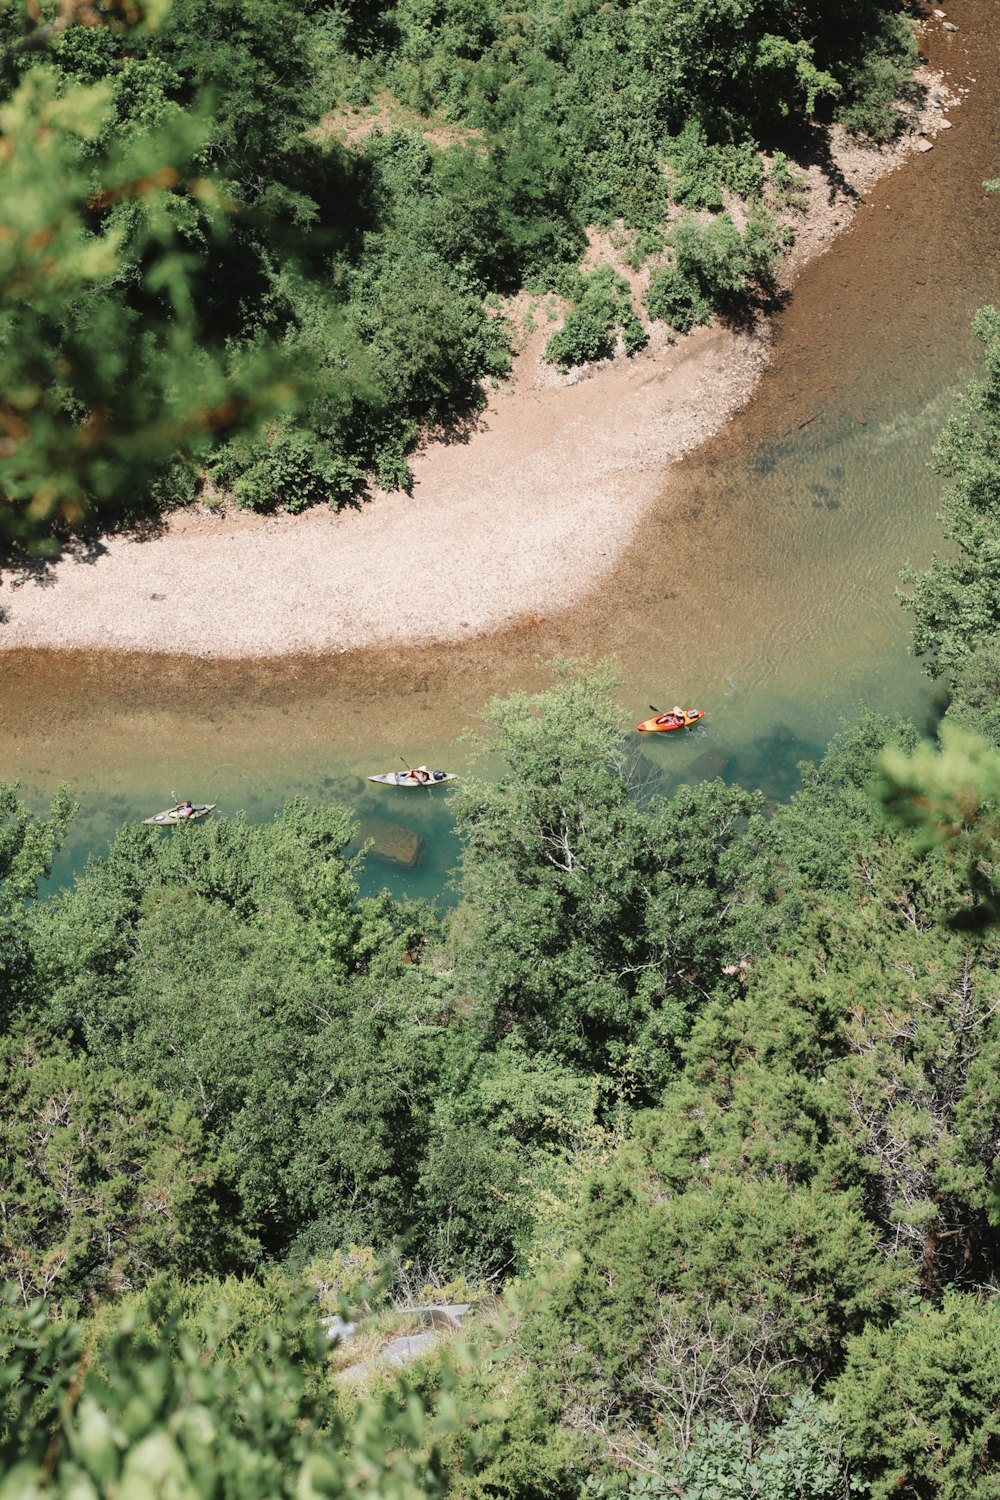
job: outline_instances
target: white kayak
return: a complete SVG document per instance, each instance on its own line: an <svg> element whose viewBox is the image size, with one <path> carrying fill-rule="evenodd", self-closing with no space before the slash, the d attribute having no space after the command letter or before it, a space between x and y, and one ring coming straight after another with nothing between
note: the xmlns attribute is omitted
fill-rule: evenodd
<svg viewBox="0 0 1000 1500"><path fill-rule="evenodd" d="M217 804L192 804L190 809L177 805L141 821L145 824L160 826L174 826L199 819L207 816L213 812Z"/></svg>
<svg viewBox="0 0 1000 1500"><path fill-rule="evenodd" d="M431 770L424 766L408 770L396 771L368 776L369 781L408 788L432 787L457 778L455 773L438 770Z"/></svg>

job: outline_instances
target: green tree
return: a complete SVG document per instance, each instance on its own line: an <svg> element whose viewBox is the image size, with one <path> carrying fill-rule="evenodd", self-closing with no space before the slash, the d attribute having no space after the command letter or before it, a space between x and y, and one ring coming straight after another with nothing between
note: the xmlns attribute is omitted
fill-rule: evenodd
<svg viewBox="0 0 1000 1500"><path fill-rule="evenodd" d="M115 1492L143 1498L165 1494L267 1500L274 1497L357 1496L361 1500L438 1500L450 1487L442 1460L442 1444L456 1422L449 1410L434 1411L408 1391L337 1406L314 1378L323 1365L326 1339L314 1322L306 1334L301 1307L274 1322L261 1346L242 1359L229 1358L212 1340L178 1332L176 1309L140 1327L126 1326L104 1344L99 1361L79 1358L85 1329L52 1327L40 1304L20 1314L7 1305L0 1320L0 1349L5 1355L0 1390L5 1398L6 1427L2 1434L1 1500L44 1494L58 1499ZM67 1393L45 1425L33 1422L39 1379Z"/></svg>
<svg viewBox="0 0 1000 1500"><path fill-rule="evenodd" d="M110 117L110 89L106 83L61 87L53 70L34 66L4 102L4 133L9 147L0 156L0 188L5 206L5 232L0 239L0 491L4 531L22 538L34 537L54 518L73 526L91 505L120 506L178 452L202 454L217 436L287 399L291 389L277 382L273 362L250 358L231 369L221 351L205 344L193 293L198 269L180 239L168 201L178 192L202 207L205 226L222 233L225 205L216 187L191 164L204 139L204 119L196 112L166 116L155 127L98 151L93 144ZM134 298L119 284L125 263L122 208L130 204L140 206L127 257L141 269Z"/></svg>
<svg viewBox="0 0 1000 1500"><path fill-rule="evenodd" d="M965 659L951 684L949 705L946 714L946 719L982 736L996 747L1000 749L1000 643L987 638Z"/></svg>
<svg viewBox="0 0 1000 1500"><path fill-rule="evenodd" d="M693 1012L741 954L744 937L736 920L741 907L741 853L750 858L748 820L760 801L719 783L643 812L636 799L638 763L622 729L610 671L563 665L559 687L533 696L514 694L487 710L497 730L490 749L502 758L503 771L495 780L465 779L456 794L457 824L465 842L461 871L462 903L455 918L460 977L471 989L484 1030L494 1039L518 1028L530 1049L550 1052L573 1067L636 1071L641 1097L655 1096L673 1070Z"/></svg>
<svg viewBox="0 0 1000 1500"><path fill-rule="evenodd" d="M718 1174L705 1186L670 1196L656 1174L654 1157L642 1174L631 1169L627 1148L614 1168L595 1176L573 1229L573 1254L526 1319L520 1338L551 1394L551 1410L596 1439L599 1449L629 1453L631 1437L659 1432L663 1450L675 1461L689 1451L699 1428L714 1418L764 1431L787 1413L791 1399L841 1364L848 1335L891 1315L898 1303L899 1269L879 1262L872 1235L851 1196Z"/></svg>
<svg viewBox="0 0 1000 1500"><path fill-rule="evenodd" d="M242 1228L277 1253L308 1232L327 1250L354 1238L387 1243L418 1220L421 1201L414 1195L442 1051L442 996L404 956L427 928L426 914L382 899L361 901L345 849L354 832L346 810L291 802L271 824L255 827L240 818L184 828L167 840L144 828L122 829L105 860L94 860L75 884L32 915L31 945L36 958L35 1017L53 1033L66 1033L99 1064L124 1070L195 1112L205 1132L232 1167Z"/></svg>
<svg viewBox="0 0 1000 1500"><path fill-rule="evenodd" d="M1000 620L1000 569L996 566L1000 538L1000 310L984 306L973 319L973 331L984 347L986 375L972 382L960 399L958 413L950 419L933 455L936 470L955 481L943 497L941 518L947 538L958 546L956 559L935 559L923 573L908 572L903 575L911 590L900 595L902 602L915 616L913 647L933 676L959 669L980 644L995 637Z"/></svg>
<svg viewBox="0 0 1000 1500"><path fill-rule="evenodd" d="M565 318L563 325L546 343L544 358L565 370L574 365L613 356L619 331L627 354L633 354L645 345L647 336L634 311L627 281L607 264L598 266L589 276L576 278L573 285L574 301Z"/></svg>
<svg viewBox="0 0 1000 1500"><path fill-rule="evenodd" d="M28 937L26 904L35 897L39 880L48 878L52 861L77 810L62 786L52 800L47 818L40 818L31 813L19 798L19 782L0 781L0 1036L10 1024L17 1005L26 999L32 966L31 945Z"/></svg>
<svg viewBox="0 0 1000 1500"><path fill-rule="evenodd" d="M844 1431L845 1449L876 1500L903 1493L925 1500L984 1500L995 1495L1000 1481L1000 1422L995 1396L1000 1382L1000 1316L995 1300L951 1293L939 1308L920 1306L886 1329L867 1329L851 1346L845 1368L835 1387L836 1410Z"/></svg>
<svg viewBox="0 0 1000 1500"><path fill-rule="evenodd" d="M46 1293L64 1314L87 1306L90 1297L106 1298L140 1286L165 1269L183 1275L221 1267L241 1244L220 1211L219 1169L190 1110L171 1103L144 1082L133 1081L119 1071L72 1057L65 1048L23 1036L0 1042L0 1099L5 1123L4 1211L0 1223L0 1275L17 1286L25 1304Z"/></svg>

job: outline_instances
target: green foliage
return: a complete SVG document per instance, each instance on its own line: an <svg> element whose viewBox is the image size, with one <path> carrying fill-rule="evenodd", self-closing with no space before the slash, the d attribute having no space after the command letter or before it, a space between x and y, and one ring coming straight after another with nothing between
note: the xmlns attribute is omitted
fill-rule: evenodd
<svg viewBox="0 0 1000 1500"><path fill-rule="evenodd" d="M723 188L750 203L757 203L763 194L764 172L758 147L752 139L721 144L710 141L701 122L697 118L687 120L678 135L669 140L666 150L671 196L675 203L693 210L720 211L724 205Z"/></svg>
<svg viewBox="0 0 1000 1500"><path fill-rule="evenodd" d="M696 281L689 280L674 264L653 270L644 300L649 317L663 321L677 332L686 333L695 325L707 324L712 314L712 304L701 292Z"/></svg>
<svg viewBox="0 0 1000 1500"><path fill-rule="evenodd" d="M982 736L993 745L1000 749L1000 642L986 639L965 659L952 684L946 720Z"/></svg>
<svg viewBox="0 0 1000 1500"><path fill-rule="evenodd" d="M913 752L921 741L912 723L867 709L833 738L819 764L801 763L802 788L776 812L768 832L782 895L777 913L789 932L799 926L810 897L852 891L863 859L862 850L871 843L874 812L870 788L879 771L882 752L888 748L906 754Z"/></svg>
<svg viewBox="0 0 1000 1500"><path fill-rule="evenodd" d="M722 213L704 226L693 220L682 221L671 233L677 271L686 282L695 285L702 296L716 306L725 307L744 298L755 288L767 289L771 275L780 255L780 238L768 215L762 213L751 219L741 235L728 214Z"/></svg>
<svg viewBox="0 0 1000 1500"><path fill-rule="evenodd" d="M995 1301L949 1295L939 1308L920 1306L885 1330L869 1329L852 1344L845 1369L835 1388L836 1409L844 1431L845 1450L869 1482L874 1500L903 1492L928 1500L984 1500L996 1494L1000 1475L1000 1425L995 1398L1000 1378L1000 1319Z"/></svg>
<svg viewBox="0 0 1000 1500"><path fill-rule="evenodd" d="M676 1190L734 1166L753 1174L858 1193L886 1255L908 1256L910 1286L930 1296L949 1284L973 1288L997 1274L997 1237L992 1211L995 1171L991 1130L998 1099L991 1080L1000 1033L996 1018L996 940L946 932L938 921L958 904L969 906L968 869L859 810L849 873L839 889L821 889L803 899L794 925L773 957L748 966L745 998L727 1007L711 1004L698 1018L687 1046L685 1078L668 1102L654 1141L665 1180Z"/></svg>
<svg viewBox="0 0 1000 1500"><path fill-rule="evenodd" d="M845 86L834 115L854 135L877 142L887 142L899 133L900 125L899 100L915 92L911 76L917 57L916 38L904 15L887 10L881 18L881 46L863 50L838 70Z"/></svg>
<svg viewBox="0 0 1000 1500"><path fill-rule="evenodd" d="M505 766L495 781L462 780L455 802L463 842L460 973L477 1003L480 1023L492 1038L519 1028L531 1050L543 1050L576 1067L621 1070L635 1081L640 1097L655 1097L671 1074L692 1014L722 976L720 968L741 958L743 938L737 923L743 883L741 860L751 843L746 820L760 803L738 790L716 784L644 815L632 795L637 765L621 727L609 668L590 671L565 663L557 688L534 696L515 694L488 709L497 731L490 747Z"/></svg>
<svg viewBox="0 0 1000 1500"><path fill-rule="evenodd" d="M8 1395L7 1460L0 1490L4 1500L20 1496L93 1497L110 1492L143 1500L166 1493L187 1497L238 1495L245 1498L353 1495L365 1500L432 1500L447 1493L448 1483L441 1461L441 1444L454 1422L443 1410L432 1417L418 1398L367 1400L343 1414L317 1389L313 1374L323 1357L320 1331L304 1338L300 1311L274 1323L256 1350L238 1361L184 1333L170 1309L149 1328L123 1326L94 1363L76 1362L72 1329L59 1337L43 1324L38 1308L20 1316L7 1307L0 1329L0 1348L16 1351L15 1371L55 1365L54 1380L70 1390L51 1432L29 1425L27 1405L34 1393L28 1383Z"/></svg>
<svg viewBox="0 0 1000 1500"><path fill-rule="evenodd" d="M45 1293L64 1312L86 1308L91 1297L106 1298L142 1285L159 1272L169 1270L183 1275L224 1265L240 1241L222 1219L214 1185L218 1172L192 1111L172 1105L145 1082L137 1082L118 1071L72 1057L62 1045L41 1046L29 1036L0 1042L0 1105L4 1115L7 1158L0 1243L0 1277L15 1284L26 1303Z"/></svg>
<svg viewBox="0 0 1000 1500"><path fill-rule="evenodd" d="M796 1500L807 1495L810 1500L843 1500L855 1487L849 1479L842 1451L842 1434L831 1408L808 1393L791 1400L789 1413L780 1425L758 1446L749 1428L737 1429L726 1423L714 1423L697 1433L677 1473L686 1500L713 1500L721 1491L737 1492L757 1500Z"/></svg>
<svg viewBox="0 0 1000 1500"><path fill-rule="evenodd" d="M830 1405L807 1393L791 1400L789 1413L776 1428L761 1439L749 1427L738 1428L725 1421L715 1420L695 1429L685 1456L664 1475L641 1473L627 1490L628 1500L638 1500L681 1493L685 1500L718 1500L719 1495L736 1494L754 1500L843 1500L855 1490L842 1453L843 1436Z"/></svg>
<svg viewBox="0 0 1000 1500"><path fill-rule="evenodd" d="M533 1054L517 1032L505 1038L494 1052L468 1058L465 1074L451 1077L452 1088L435 1103L420 1178L420 1191L429 1230L425 1240L427 1252L440 1264L503 1264L516 1251L523 1255L533 1240L537 1220L533 1190L538 1179L548 1177L547 1167L568 1127L588 1112L588 1083L575 1071L544 1055Z"/></svg>
<svg viewBox="0 0 1000 1500"><path fill-rule="evenodd" d="M276 384L274 363L262 355L231 369L218 346L212 348L195 305L195 270L181 243L171 199L191 208L211 236L224 232L225 206L219 191L193 164L205 141L205 116L198 110L166 116L144 132L101 144L99 138L109 121L113 94L107 82L63 87L53 70L33 68L4 103L4 130L15 146L0 159L0 181L8 220L0 255L0 381L2 385L0 475L3 529L19 537L34 537L53 516L74 525L89 505L120 506L181 447L189 456L205 452L216 433L237 427L291 393Z"/></svg>
<svg viewBox="0 0 1000 1500"><path fill-rule="evenodd" d="M992 884L1000 777L997 752L946 723L939 753L919 745L914 727L867 712L838 735L790 803L764 822L760 799L717 782L650 797L615 701L611 670L562 663L554 688L492 703L488 778L455 783L463 850L460 901L443 932L419 905L358 898L347 812L294 802L264 828L235 817L174 832L127 827L69 890L38 904L33 891L71 812L62 797L37 820L5 789L0 865L17 941L17 1023L0 1046L0 1090L8 1149L0 1262L20 1290L0 1311L0 1443L8 1493L71 1493L145 1492L147 1466L182 1493L463 1493L468 1499L738 1493L774 1500L843 1500L867 1483L887 1495L901 1473L918 1496L992 1493L996 1330L988 1294L1000 1275L996 1124L1000 1109L1000 953ZM452 1412L452 1378L439 1357L423 1364L415 1396L389 1388L380 1406L334 1390L303 1279L328 1310L344 1294L367 1301L386 1247L404 1240L389 1276L465 1299L517 1268L524 1277L503 1314L484 1306L476 1360L458 1374L462 1437L426 1417ZM47 1288L60 1316L97 1303L87 1336L22 1305ZM475 1430L476 1457L465 1467L465 1432Z"/></svg>
<svg viewBox="0 0 1000 1500"><path fill-rule="evenodd" d="M237 475L232 485L237 504L257 510L273 510L279 506L290 513L297 513L318 500L334 501L349 496L361 481L362 473L356 469L344 473L337 465L332 455L309 432L294 430L272 431L255 443L243 466L234 451L230 450L228 467ZM215 465L216 478L222 478L225 472L224 465Z"/></svg>
<svg viewBox="0 0 1000 1500"><path fill-rule="evenodd" d="M674 249L674 263L654 270L645 299L648 313L681 333L708 321L714 310L733 317L748 307L756 297L770 293L774 270L779 261L783 239L767 213L761 210L750 219L741 235L728 214L721 213L704 225L692 218L679 223L668 238Z"/></svg>
<svg viewBox="0 0 1000 1500"><path fill-rule="evenodd" d="M941 727L940 751L925 742L908 756L897 749L883 755L876 790L889 815L901 825L914 829L923 848L941 847L960 872L963 897L962 906L950 914L953 926L977 928L993 923L1000 917L1000 897L994 877L994 860L1000 828L1000 752L977 735L945 721Z"/></svg>
<svg viewBox="0 0 1000 1500"><path fill-rule="evenodd" d="M839 1367L848 1335L894 1312L899 1273L873 1256L874 1238L850 1197L720 1174L706 1187L670 1195L657 1175L655 1155L645 1161L643 1174L618 1168L594 1178L573 1230L576 1254L557 1276L521 1335L550 1388L555 1409L599 1411L611 1432L659 1430L664 1451L676 1461L689 1449L696 1426L714 1420L765 1427L785 1413L793 1396L809 1389L821 1372Z"/></svg>
<svg viewBox="0 0 1000 1500"><path fill-rule="evenodd" d="M995 637L1000 622L1000 570L996 567L1000 539L1000 310L985 306L974 316L973 330L985 349L986 378L973 381L960 400L958 414L951 418L934 452L935 469L956 481L943 497L942 519L947 537L957 545L958 558L934 561L923 573L907 572L902 576L912 591L899 595L904 605L914 612L913 649L924 658L930 675L956 672L980 644Z"/></svg>
<svg viewBox="0 0 1000 1500"><path fill-rule="evenodd" d="M545 347L544 358L565 370L574 365L612 356L619 332L627 354L633 354L645 345L647 336L633 309L627 281L608 265L600 265L588 276L580 277L575 291L574 304L566 316L562 327L549 338Z"/></svg>
<svg viewBox="0 0 1000 1500"><path fill-rule="evenodd" d="M341 856L354 831L345 811L293 802L269 826L255 827L238 818L187 827L168 840L143 827L122 830L105 861L94 861L72 890L32 914L39 1022L57 1034L69 1031L93 1059L147 1079L167 1096L194 1109L231 1170L240 1198L239 1223L273 1249L283 1249L312 1222L324 1225L327 1249L353 1238L388 1240L412 1220L411 1201L439 1060L438 995L424 996L418 974L411 980L401 958L421 927L387 900L360 902L350 866Z"/></svg>
<svg viewBox="0 0 1000 1500"><path fill-rule="evenodd" d="M26 1304L15 1285L7 1283L0 1292L0 1472L5 1472L50 1435L57 1414L71 1388L80 1361L85 1331L78 1325L62 1323L50 1317L47 1304L39 1297Z"/></svg>
<svg viewBox="0 0 1000 1500"><path fill-rule="evenodd" d="M48 817L38 818L20 800L18 781L0 781L0 1037L4 1034L28 990L32 961L28 937L25 904L36 895L39 880L48 878L53 860L78 809L62 786L51 801Z"/></svg>
<svg viewBox="0 0 1000 1500"><path fill-rule="evenodd" d="M761 39L757 50L756 65L761 75L774 81L787 80L779 92L778 112L792 113L786 101L788 93L794 91L806 97L799 106L808 118L814 116L818 99L823 96L835 98L841 93L841 86L832 74L816 67L813 45L804 39L793 41L784 36L765 34Z"/></svg>
<svg viewBox="0 0 1000 1500"><path fill-rule="evenodd" d="M36 894L38 880L48 878L52 862L76 813L78 805L71 802L66 787L60 787L51 802L48 817L40 819L28 810L19 797L20 784L15 781L0 782L0 909L6 914Z"/></svg>

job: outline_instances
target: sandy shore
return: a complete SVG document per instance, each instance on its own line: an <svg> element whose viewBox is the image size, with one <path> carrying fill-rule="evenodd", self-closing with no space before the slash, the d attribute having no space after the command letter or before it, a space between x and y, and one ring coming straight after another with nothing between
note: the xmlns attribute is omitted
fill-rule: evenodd
<svg viewBox="0 0 1000 1500"><path fill-rule="evenodd" d="M413 461L413 493L380 493L360 509L335 514L321 507L298 517L210 513L200 506L179 514L153 539L110 536L85 555L66 555L39 577L8 572L0 578L0 650L37 647L160 652L220 658L271 657L304 652L342 652L402 641L455 640L500 629L520 618L567 607L613 572L653 499L663 494L672 463L713 434L749 399L768 357L770 330L764 326L743 335L712 326L671 345L655 329L647 351L564 377L539 360L547 328L532 335L517 358L512 380L492 396L468 442L432 444ZM873 185L946 124L945 113L958 102L929 77L930 102L902 144L880 154L836 142L842 188L812 169L794 249L784 273L788 285L806 260L826 250Z"/></svg>

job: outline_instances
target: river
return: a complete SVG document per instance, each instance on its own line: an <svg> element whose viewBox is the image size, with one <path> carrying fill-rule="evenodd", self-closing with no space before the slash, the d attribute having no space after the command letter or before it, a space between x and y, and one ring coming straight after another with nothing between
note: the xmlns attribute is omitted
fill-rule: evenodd
<svg viewBox="0 0 1000 1500"><path fill-rule="evenodd" d="M965 0L948 8L960 30L928 32L928 59L968 96L930 153L915 157L871 192L834 248L805 269L781 318L774 358L749 406L719 437L665 476L663 494L613 579L562 617L525 621L506 633L430 652L383 651L327 658L234 664L69 652L9 652L3 659L0 764L36 805L63 779L81 801L81 812L55 876L62 880L123 821L159 809L177 792L265 818L289 795L345 797L360 813L404 822L424 838L423 858L412 873L372 860L365 881L432 896L444 892L457 849L441 794L405 793L364 783L368 771L392 769L403 757L465 769L471 750L459 737L491 695L549 680L544 663L559 654L617 659L623 707L638 720L650 704L698 703L707 713L699 730L642 745L663 786L718 773L783 797L795 786L797 761L819 754L832 733L864 703L912 715L928 727L935 709L932 685L908 654L909 620L893 595L902 564L924 565L942 539L935 516L942 484L927 468L931 447L977 359L969 323L976 306L1000 299L1000 195L985 195L982 180L1000 172L997 42L992 0Z"/></svg>

